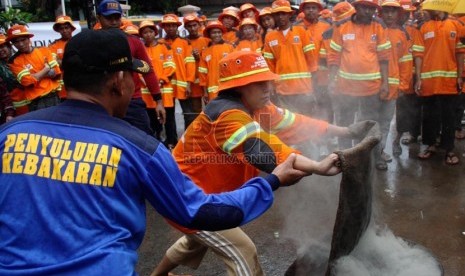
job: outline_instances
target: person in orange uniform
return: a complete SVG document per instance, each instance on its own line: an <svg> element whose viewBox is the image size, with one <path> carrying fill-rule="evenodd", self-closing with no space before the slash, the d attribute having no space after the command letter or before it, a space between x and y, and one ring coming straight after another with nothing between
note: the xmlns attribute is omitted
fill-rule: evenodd
<svg viewBox="0 0 465 276"><path fill-rule="evenodd" d="M223 24L227 32L223 35L223 39L227 42L231 43L231 44L237 41L238 35L238 31L236 28L240 23L240 19L238 13L233 9L228 9L228 8L223 10L223 12L219 15L218 20L219 21Z"/></svg>
<svg viewBox="0 0 465 276"><path fill-rule="evenodd" d="M24 88L25 99L31 102L27 105L30 112L40 109L45 108L59 104L60 100L57 92L59 91L61 86L59 82L61 71L58 63L49 49L45 47L39 48L32 47L30 38L35 36L28 31L27 27L22 25L13 25L7 32L7 41L9 41L14 45L18 52L9 59L9 66L12 72L16 77L18 81Z"/></svg>
<svg viewBox="0 0 465 276"><path fill-rule="evenodd" d="M234 52L234 46L228 42L224 41L223 36L226 32L226 29L220 21L214 20L208 23L206 28L204 31L204 37L208 37L211 41L208 47L202 51L199 64L199 74L200 84L204 89L206 101L210 101L216 98L218 92L220 68L218 66L219 61L229 53Z"/></svg>
<svg viewBox="0 0 465 276"><path fill-rule="evenodd" d="M76 28L73 24L72 20L69 16L61 15L56 17L55 24L54 22L53 29L54 31L60 33L61 37L50 44L48 47L57 61L61 68L61 62L63 58L64 50L67 43L72 36L72 34ZM61 88L58 94L61 100L66 99L66 90L63 82L61 77L60 80Z"/></svg>
<svg viewBox="0 0 465 276"><path fill-rule="evenodd" d="M250 18L256 20L258 20L259 12L258 10L253 4L249 3L245 3L240 6L240 10L239 15L240 19L242 20L246 18Z"/></svg>
<svg viewBox="0 0 465 276"><path fill-rule="evenodd" d="M146 51L155 72L158 77L162 94L162 102L167 114L174 115L174 111L167 111L170 109L174 109L173 89L170 80L171 76L175 73L176 66L173 60L173 54L171 48L165 44L163 39L157 40L158 30L154 22L149 20L145 20L140 23L138 32L140 36L144 41ZM163 126L156 118L155 109L157 102L153 100L153 98L147 88L143 86L141 91L142 93L142 97L147 106L147 111L151 120L151 126L155 133L155 137L160 140ZM165 128L166 139L164 142L167 148L173 147L177 141L176 134L176 123L174 117L166 117Z"/></svg>
<svg viewBox="0 0 465 276"><path fill-rule="evenodd" d="M322 39L322 34L331 27L330 23L320 18L320 13L323 9L323 6L319 0L303 0L299 7L300 11L304 13L305 16L301 22L297 23L297 25L302 26L306 29L315 46L315 51L319 54L323 38ZM327 67L321 63L318 63L318 69L312 77L314 80L313 82L317 106L315 116L332 123L334 116L331 101L327 91L329 72Z"/></svg>
<svg viewBox="0 0 465 276"><path fill-rule="evenodd" d="M299 26L292 26L291 19L293 13L289 1L285 0L277 0L272 3L272 13L275 18L277 29L268 33L265 38L263 54L271 70L280 76L276 86L277 97L276 101L282 106L289 109L294 112L299 112L305 114L314 114L315 98L313 94L312 79L312 73L317 70L317 54L315 50L315 46L304 28Z"/></svg>
<svg viewBox="0 0 465 276"><path fill-rule="evenodd" d="M275 29L275 21L273 16L272 15L272 8L270 7L264 7L260 12L259 14L257 23L260 25L261 29L260 34L261 32L261 38L262 42L264 42L266 34L271 31Z"/></svg>
<svg viewBox="0 0 465 276"><path fill-rule="evenodd" d="M253 51L258 53L262 53L263 43L260 39L258 32L259 26L254 19L250 18L245 18L241 20L239 28L239 39L234 44L235 50L238 51L242 50L243 51Z"/></svg>
<svg viewBox="0 0 465 276"><path fill-rule="evenodd" d="M465 106L465 95L463 92L465 92L465 89L462 85L462 93L459 96L459 102L458 106L456 110L456 121L455 128L456 126L455 134L455 138L458 139L465 139L465 128L463 128L462 124L462 120L464 116ZM457 15L458 16L458 20L464 25L465 25L465 15L462 14L461 16ZM462 80L464 80L465 78L465 70L463 70L462 75Z"/></svg>
<svg viewBox="0 0 465 276"><path fill-rule="evenodd" d="M421 159L429 159L437 150L436 139L440 129L440 146L446 151L445 160L446 165L457 165L461 159L454 153L455 127L455 110L459 99L458 93L462 88L463 55L465 48L459 38L464 36L463 27L457 19L449 18L447 13L433 8L429 8L425 2L422 7L430 15L430 20L421 25L418 33L414 38L413 51L416 81L414 86L416 93L422 97L423 109L422 142L426 147L417 155ZM440 58L437 57L440 52Z"/></svg>
<svg viewBox="0 0 465 276"><path fill-rule="evenodd" d="M200 86L200 79L198 70L200 61L200 57L201 53L204 49L208 47L210 40L209 38L203 36L203 33L200 33L200 26L201 28L200 18L195 15L188 15L183 18L184 26L190 34L186 37L190 44L192 48L192 54L195 60L196 69L195 70L196 74L194 83L192 83L191 88L191 99L193 111L197 114L201 113L202 107L202 98L204 95L204 90L202 86Z"/></svg>
<svg viewBox="0 0 465 276"><path fill-rule="evenodd" d="M8 65L8 61L13 54L12 44L6 40L6 36L0 33L0 77L5 83L14 107L15 111L15 116L19 116L28 112L28 105L30 102L26 98L23 87L19 83L17 79L13 74L10 69Z"/></svg>
<svg viewBox="0 0 465 276"><path fill-rule="evenodd" d="M260 171L269 172L278 164L282 163L291 153L298 153L294 166L304 172L325 175L333 175L339 173L339 168L335 165L338 160L336 154L331 154L319 162L306 158L284 143L293 143L329 134L348 135L352 132L348 129L331 125L326 122L309 118L275 106L269 101L274 82L280 77L270 71L263 56L251 51L238 51L228 55L220 61L220 84L218 97L209 103L199 117L191 124L174 150L173 154L181 170L185 173L207 193L232 191L239 188L244 179L256 177ZM256 248L248 236L239 228L216 232L187 229L176 226L186 234L169 248L165 256L152 274L152 276L166 275L178 265L185 265L196 269L199 265L209 247L226 265L228 275L264 275L258 259ZM217 185L215 179L221 179L221 184Z"/></svg>
<svg viewBox="0 0 465 276"><path fill-rule="evenodd" d="M412 59L411 59L409 38L407 33L399 23L401 19L402 11L402 6L398 0L384 0L381 4L381 17L386 26L386 36L392 45L390 53L389 64L389 77L388 81L389 87L389 93L380 95L381 103L378 112L378 120L382 137L379 147L381 151L381 158L376 161L376 168L380 170L387 170L387 163L392 161L391 156L387 154L384 150L389 132L390 128L390 124L394 115L396 100L398 97L402 76L404 85L412 76L412 70L407 70L400 75L401 63L409 63L404 67L412 68ZM409 87L402 87L404 90Z"/></svg>
<svg viewBox="0 0 465 276"><path fill-rule="evenodd" d="M391 45L386 37L384 24L373 16L380 7L377 0L357 0L353 3L356 13L350 17L337 23L332 36L327 60L330 71L329 92L334 94L333 101L335 105L336 121L338 125L346 126L354 122L356 113L360 110L360 120L377 120L381 101L379 96L385 96L389 92L388 81L388 63ZM339 147L343 149L352 147L352 139L339 139ZM381 156L381 151L375 150L375 160L379 160Z"/></svg>
<svg viewBox="0 0 465 276"><path fill-rule="evenodd" d="M195 59L192 54L192 48L187 39L181 38L178 34L178 27L182 24L176 15L172 14L167 14L162 17L160 25L166 33L165 40L166 44L170 46L173 52L173 59L176 65L176 70L171 80L173 87L174 96L179 102L182 109L186 129L195 118L196 116L192 109L192 104L190 100L191 86L195 79L195 72L196 66Z"/></svg>

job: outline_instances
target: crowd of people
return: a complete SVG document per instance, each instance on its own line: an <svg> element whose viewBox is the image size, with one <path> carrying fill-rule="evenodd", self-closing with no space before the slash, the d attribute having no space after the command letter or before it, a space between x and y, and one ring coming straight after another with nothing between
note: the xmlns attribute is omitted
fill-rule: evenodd
<svg viewBox="0 0 465 276"><path fill-rule="evenodd" d="M3 165L0 181L8 181L12 194L23 192L12 187L18 181L30 184L25 189L32 198L27 215L42 217L52 206L37 204L35 194L45 197L50 187L39 191L34 181L58 181L119 188L118 201L123 207L114 214L100 209L102 217L89 211L96 205L89 197L83 210L87 217L81 226L112 231L112 241L97 235L92 238L102 248L94 249L81 244L91 233L80 234L81 243L71 245L58 233L51 233L40 221L34 224L41 239L49 235L64 244L42 242L53 249L45 257L35 248L26 256L42 267L59 261L59 266L44 271L55 273L75 271L81 263L95 263L105 255L105 245L121 253L117 258L103 263L105 270L116 271L130 261L130 270L134 268L135 250L140 243L145 223L142 199L146 198L176 228L186 234L169 248L152 275L168 275L178 264L197 268L208 248L212 249L225 263L229 275L263 275L254 243L238 226L255 218L268 208L272 199L271 192L281 185L289 185L310 174L333 175L340 172L337 154L327 154L319 162L306 157L299 151L299 144L309 141L321 147L331 148L327 138L337 137L339 149L352 148L359 133L375 120L380 126L383 138L374 151L375 167L385 171L393 157L384 150L392 119L397 119L391 154L399 157L402 151L401 143L408 144L421 141L425 145L418 155L419 159L429 159L441 146L445 151L445 164L455 165L461 162L454 149L454 140L465 138L461 123L464 107L462 91L465 46L461 41L465 36L464 19L405 0L358 0L338 3L329 10L318 0L302 0L297 15L288 0L275 0L271 6L260 9L249 3L224 9L218 17L210 20L198 14L186 14L181 20L175 13L164 14L159 24L147 19L136 24L125 18L118 0L104 0L97 7L98 25L73 37L74 26L70 16L58 16L52 29L62 36L48 47L36 48L31 46L32 33L24 25L13 25L0 39L0 102L2 123L6 123L1 133ZM29 246L38 245L33 240L19 237L2 245L6 261L21 267L17 273L30 272L36 268L24 266L13 257ZM71 203L57 203L66 212L74 213L80 192L66 186ZM185 133L178 140L175 113L175 100L179 103L183 113ZM22 211L12 209L14 199L0 195L0 206L8 206L13 218ZM109 207L112 195L99 192L101 205ZM3 220L12 229L24 229L24 222ZM52 255L65 247L72 260ZM115 241L124 240L128 233L139 233L121 244L131 244L126 249ZM266 186L247 196L241 190L253 190L258 182ZM79 268L85 274L96 267L89 265ZM187 31L185 38L178 35L181 24ZM268 178L257 178L260 171L270 173ZM104 226L96 225L94 220L104 220ZM137 183L138 190L131 186L125 181ZM0 272L8 270L8 265L0 266ZM124 176L116 177L118 167ZM169 151L158 145L161 140ZM77 149L84 146L85 156ZM128 212L139 214L132 219ZM121 117L126 123L111 117ZM72 147L73 155L66 157Z"/></svg>

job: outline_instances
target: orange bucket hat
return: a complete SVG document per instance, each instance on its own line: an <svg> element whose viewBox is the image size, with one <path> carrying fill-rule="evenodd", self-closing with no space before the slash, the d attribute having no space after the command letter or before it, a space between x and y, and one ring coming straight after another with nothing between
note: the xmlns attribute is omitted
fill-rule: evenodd
<svg viewBox="0 0 465 276"><path fill-rule="evenodd" d="M299 10L302 11L305 4L309 3L318 5L320 12L324 8L322 4L319 0L306 0L302 1L299 7Z"/></svg>
<svg viewBox="0 0 465 276"><path fill-rule="evenodd" d="M179 21L178 16L177 16L174 14L166 14L162 17L162 21L160 23L161 27L162 26L165 24L171 24L173 23L178 25L179 26L183 24L180 22Z"/></svg>
<svg viewBox="0 0 465 276"><path fill-rule="evenodd" d="M219 65L220 67L219 92L231 88L243 86L251 83L264 81L279 80L279 75L272 73L269 68L263 56L257 53L248 51L237 51L227 55L227 56L220 60Z"/></svg>
<svg viewBox="0 0 465 276"><path fill-rule="evenodd" d="M353 6L348 2L341 2L337 4L336 4L333 9L333 20L336 22L340 21L351 16L355 13L355 10Z"/></svg>
<svg viewBox="0 0 465 276"><path fill-rule="evenodd" d="M328 9L323 9L319 14L321 17L326 19L329 18L331 19L332 17L332 11Z"/></svg>
<svg viewBox="0 0 465 276"><path fill-rule="evenodd" d="M219 15L218 20L221 21L222 21L225 16L230 16L234 18L235 20L235 22L234 27L238 26L240 22L240 20L237 12L231 9L226 9Z"/></svg>
<svg viewBox="0 0 465 276"><path fill-rule="evenodd" d="M199 23L201 22L200 18L198 17L194 14L191 14L184 16L183 21L184 24L188 24L187 23L195 21Z"/></svg>
<svg viewBox="0 0 465 276"><path fill-rule="evenodd" d="M253 25L257 31L258 28L258 25L256 21L254 19L250 18L246 18L242 19L242 20L239 26L239 28L240 28L246 25Z"/></svg>
<svg viewBox="0 0 465 276"><path fill-rule="evenodd" d="M267 15L271 15L272 13L272 8L270 7L264 7L261 11L260 9L259 16L259 17Z"/></svg>
<svg viewBox="0 0 465 276"><path fill-rule="evenodd" d="M139 35L141 35L141 31L144 30L142 29L148 27L154 30L155 32L155 36L158 35L158 29L153 21L149 20L142 20L139 26Z"/></svg>
<svg viewBox="0 0 465 276"><path fill-rule="evenodd" d="M412 1L410 0L401 0L400 3L402 7L405 11L415 11L416 9L416 7L412 5Z"/></svg>
<svg viewBox="0 0 465 276"><path fill-rule="evenodd" d="M217 20L209 21L203 32L203 36L209 38L209 33L211 29L218 28L222 31L223 34L227 32L226 28L224 26L221 22Z"/></svg>
<svg viewBox="0 0 465 276"><path fill-rule="evenodd" d="M287 13L292 13L294 12L291 7L290 2L286 0L277 0L272 3L272 13L284 12Z"/></svg>
<svg viewBox="0 0 465 276"><path fill-rule="evenodd" d="M393 7L402 8L401 3L400 5L400 1L396 0L383 0L381 4L381 7Z"/></svg>
<svg viewBox="0 0 465 276"><path fill-rule="evenodd" d="M139 36L139 27L131 23L130 24L126 24L123 29L124 32L128 34L133 35Z"/></svg>
<svg viewBox="0 0 465 276"><path fill-rule="evenodd" d="M253 10L255 14L255 17L258 17L259 13L258 9L252 4L250 3L246 3L240 6L240 11L239 15L242 20L244 18L242 14L243 14L244 11L249 10Z"/></svg>
<svg viewBox="0 0 465 276"><path fill-rule="evenodd" d="M57 29L59 25L66 24L66 23L70 24L71 27L73 31L77 28L73 25L72 19L68 16L62 15L59 16L57 16L55 22L53 26L53 30L57 32L58 32L58 29Z"/></svg>
<svg viewBox="0 0 465 276"><path fill-rule="evenodd" d="M366 5L370 6L375 7L378 9L380 9L379 1L377 0L357 0L352 3L352 4L355 8L356 5Z"/></svg>
<svg viewBox="0 0 465 276"><path fill-rule="evenodd" d="M7 41L10 41L16 38L21 37L26 37L30 38L34 36L33 34L29 32L26 26L16 24L9 28L7 32Z"/></svg>

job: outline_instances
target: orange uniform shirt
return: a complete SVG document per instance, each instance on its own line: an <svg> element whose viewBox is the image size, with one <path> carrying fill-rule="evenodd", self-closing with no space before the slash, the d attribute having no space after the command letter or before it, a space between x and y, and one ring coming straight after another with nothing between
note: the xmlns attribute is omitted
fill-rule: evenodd
<svg viewBox="0 0 465 276"><path fill-rule="evenodd" d="M237 37L238 30L234 28L230 30L223 34L223 40L231 44L238 40L238 35Z"/></svg>
<svg viewBox="0 0 465 276"><path fill-rule="evenodd" d="M232 44L226 42L224 43L212 45L203 50L201 56L198 70L199 72L200 86L206 87L208 94L209 100L216 98L218 92L219 80L219 61L229 53L233 52L234 48Z"/></svg>
<svg viewBox="0 0 465 276"><path fill-rule="evenodd" d="M174 75L171 80L173 87L174 97L182 100L187 99L187 89L188 83L193 83L195 80L195 60L192 54L192 48L188 41L188 40L178 37L174 39L165 39L166 43L170 46L173 52L173 59L176 65L176 70Z"/></svg>
<svg viewBox="0 0 465 276"><path fill-rule="evenodd" d="M193 84L191 86L191 97L202 97L204 93L203 88L200 84L200 79L198 70L200 62L200 57L199 60L196 60L195 76L195 80ZM188 39L191 45L193 50L198 50L200 56L203 50L208 47L210 40L209 38L203 37L201 36L196 39Z"/></svg>
<svg viewBox="0 0 465 276"><path fill-rule="evenodd" d="M315 46L310 39L309 35L304 28L297 26L292 26L288 31L286 35L280 30L274 30L266 34L264 45L263 55L267 62L271 71L279 75L280 77L276 84L276 89L277 93L285 95L306 94L313 92L312 81L312 72L317 71L317 54L315 50Z"/></svg>
<svg viewBox="0 0 465 276"><path fill-rule="evenodd" d="M245 40L240 40L236 42L234 47L235 49L235 51L252 51L260 54L262 53L263 43L260 39L253 40L247 40L243 39Z"/></svg>
<svg viewBox="0 0 465 276"><path fill-rule="evenodd" d="M63 59L64 51L66 45L68 41L67 41L60 39L58 39L51 43L48 47L52 53L52 54L56 60L61 60ZM64 86L64 83L61 76L59 80L61 85L61 90L58 92L61 99L65 99L67 94L66 95L66 90Z"/></svg>
<svg viewBox="0 0 465 276"><path fill-rule="evenodd" d="M397 99L401 82L401 78L404 78L404 82L403 85L405 86L406 79L412 77L412 70L407 70L401 77L400 70L401 63L407 63L408 65L404 64L404 66L412 68L412 63L413 59L409 51L410 47L410 43L408 39L406 31L400 28L386 28L386 35L388 39L391 43L390 55L389 60L389 77L388 81L389 85L389 94L381 99L386 100L392 100Z"/></svg>
<svg viewBox="0 0 465 276"><path fill-rule="evenodd" d="M379 61L389 61L389 53L391 46L390 42L386 39L385 29L382 24L375 20L368 24L357 24L350 19L339 24L334 30L327 57L328 66L335 65L339 67L337 78L336 89L337 93L355 96L369 96L379 93L381 82L381 75Z"/></svg>
<svg viewBox="0 0 465 276"><path fill-rule="evenodd" d="M173 60L173 54L171 49L168 45L167 46L161 38L156 45L149 46L145 46L146 51L156 75L157 75L158 79L164 83L160 87L162 95L162 101L164 107L174 107L173 88L170 79L175 72L176 68L176 64ZM154 100L152 95L148 89L144 84L141 89L142 97L148 108L155 108L157 103ZM144 79L141 76L142 84Z"/></svg>
<svg viewBox="0 0 465 276"><path fill-rule="evenodd" d="M10 60L9 65L12 72L16 77L18 81L24 88L24 94L27 100L31 101L39 97L44 96L52 92L57 92L60 88L60 82L59 82L61 71L57 62L48 48L43 47L41 48L33 48L32 53L20 53L16 55ZM39 81L31 75L38 72L44 68L46 61L49 66L55 70L57 76L53 79L46 77Z"/></svg>
<svg viewBox="0 0 465 276"><path fill-rule="evenodd" d="M304 18L302 21L297 24L297 26L303 26L307 31L309 35L311 40L314 44L317 55L320 55L320 50L322 49L323 39L322 34L327 30L331 28L331 25L327 21L320 19L315 23L311 23ZM316 85L321 86L328 86L329 72L328 67L318 62L318 68L315 73L316 81L317 81Z"/></svg>
<svg viewBox="0 0 465 276"><path fill-rule="evenodd" d="M423 24L414 38L414 43L412 48L414 58L422 58L422 68L420 68L422 85L421 96L444 95L451 95L458 94L456 83L457 83L457 68L456 53L461 53L465 52L465 46L461 43L459 38L464 36L463 27L458 20L446 18L447 19L439 21L433 20L429 20Z"/></svg>

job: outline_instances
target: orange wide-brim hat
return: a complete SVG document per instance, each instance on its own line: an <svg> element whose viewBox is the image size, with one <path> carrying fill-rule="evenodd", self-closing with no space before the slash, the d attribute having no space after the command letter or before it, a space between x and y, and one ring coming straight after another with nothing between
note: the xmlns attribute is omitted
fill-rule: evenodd
<svg viewBox="0 0 465 276"><path fill-rule="evenodd" d="M224 26L221 22L217 20L215 20L208 22L208 23L204 30L203 31L203 36L209 38L210 36L209 32L210 32L211 29L217 28L221 30L223 34L227 32L226 28Z"/></svg>
<svg viewBox="0 0 465 276"><path fill-rule="evenodd" d="M179 21L178 15L177 17L175 14L167 14L163 16L161 22L159 23L161 27L162 26L168 24L177 24L179 26L183 24Z"/></svg>
<svg viewBox="0 0 465 276"><path fill-rule="evenodd" d="M153 29L155 33L155 35L158 35L158 29L153 21L149 20L142 20L139 26L139 35L141 35L143 29L147 27Z"/></svg>
<svg viewBox="0 0 465 276"><path fill-rule="evenodd" d="M7 41L10 41L16 38L21 37L26 37L30 38L34 36L33 34L29 32L26 26L22 25L13 25L12 27L8 29L7 34Z"/></svg>
<svg viewBox="0 0 465 276"><path fill-rule="evenodd" d="M227 56L220 60L219 65L220 67L219 92L229 89L246 85L257 82L279 80L279 75L272 73L269 68L263 56L257 53L249 51L237 51L227 55Z"/></svg>
<svg viewBox="0 0 465 276"><path fill-rule="evenodd" d="M55 22L53 26L53 30L56 32L58 32L58 26L64 24L69 24L71 27L73 32L76 28L73 24L72 19L68 16L62 15L57 17L56 18Z"/></svg>
<svg viewBox="0 0 465 276"><path fill-rule="evenodd" d="M333 11L333 21L336 22L340 21L351 16L356 12L353 6L348 2L340 2L334 6Z"/></svg>

